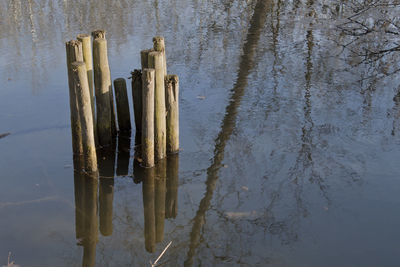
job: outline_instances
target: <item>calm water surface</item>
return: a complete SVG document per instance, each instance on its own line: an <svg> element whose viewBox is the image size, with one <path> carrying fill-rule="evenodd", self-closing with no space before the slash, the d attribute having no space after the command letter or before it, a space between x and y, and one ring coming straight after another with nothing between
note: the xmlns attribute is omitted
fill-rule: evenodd
<svg viewBox="0 0 400 267"><path fill-rule="evenodd" d="M382 51L398 45L399 21L389 24L386 19L398 17L399 8L395 1L377 1L378 5L369 8L351 1L210 0L206 1L137 1L1 0L0 5L0 133L12 133L0 140L0 265L7 264L8 254L20 266L150 266L169 242L173 242L160 262L168 266L398 266L400 251L399 209L400 173L400 102L393 100L400 88L398 51L365 57L366 51ZM121 137L115 154L105 156L99 163L104 178L92 182L74 173L69 112L67 74L65 58L65 41L98 28L106 29L112 78L129 77L132 70L140 66L140 50L152 47L152 36L165 35L169 72L180 75L181 153L164 163L153 173L143 173L133 165L134 142Z"/></svg>

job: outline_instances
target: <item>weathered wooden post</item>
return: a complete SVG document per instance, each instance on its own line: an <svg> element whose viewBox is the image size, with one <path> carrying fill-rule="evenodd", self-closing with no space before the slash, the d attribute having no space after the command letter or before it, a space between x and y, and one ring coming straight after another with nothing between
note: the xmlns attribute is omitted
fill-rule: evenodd
<svg viewBox="0 0 400 267"><path fill-rule="evenodd" d="M112 140L112 133L111 126L112 122L111 103L111 90L112 92L111 84L110 69L109 71L107 52L107 41L103 38L95 38L93 41L93 51L94 73L94 80L96 97L97 125L97 130L99 145L106 146L110 144Z"/></svg>
<svg viewBox="0 0 400 267"><path fill-rule="evenodd" d="M155 91L154 95L155 99L155 112L154 116L155 134L155 160L160 160L166 156L166 119L165 96L164 76L163 60L163 56L161 52L154 52L149 53L148 61L149 67L155 69Z"/></svg>
<svg viewBox="0 0 400 267"><path fill-rule="evenodd" d="M156 236L156 242L158 243L163 241L164 237L164 231L165 209L166 185L166 159L162 159L155 165L155 214Z"/></svg>
<svg viewBox="0 0 400 267"><path fill-rule="evenodd" d="M97 145L97 130L95 124L96 123L95 118L95 107L93 77L93 62L92 55L91 40L91 36L88 34L79 34L76 39L82 43L83 59L84 63L85 61L86 66L90 95L92 110L94 127L94 131L95 141Z"/></svg>
<svg viewBox="0 0 400 267"><path fill-rule="evenodd" d="M76 97L79 113L81 129L81 133L83 150L83 155L84 165L86 172L97 173L97 160L93 127L93 120L91 103L90 99L90 95L85 62L74 62L71 66L72 76Z"/></svg>
<svg viewBox="0 0 400 267"><path fill-rule="evenodd" d="M131 131L131 125L130 114L128 98L126 84L126 82L124 78L118 78L114 80L114 85L116 100L117 111L119 130L126 133Z"/></svg>
<svg viewBox="0 0 400 267"><path fill-rule="evenodd" d="M74 40L66 42L66 51L67 65L68 75L69 91L70 109L71 131L72 139L73 153L82 154L83 150L80 123L79 115L79 111L77 103L75 90L72 77L72 63L76 61L83 61L82 44L81 42Z"/></svg>
<svg viewBox="0 0 400 267"><path fill-rule="evenodd" d="M144 217L144 225L145 243L145 247L147 251L151 253L155 252L156 231L155 222L155 179L154 174L155 168L148 168L143 170L143 176L142 187L143 195Z"/></svg>
<svg viewBox="0 0 400 267"><path fill-rule="evenodd" d="M142 165L149 168L154 166L154 101L155 69L144 69L142 75L142 106L143 104L142 116Z"/></svg>
<svg viewBox="0 0 400 267"><path fill-rule="evenodd" d="M117 133L117 129L115 117L116 117L114 101L114 97L111 82L111 78L109 78L110 82L109 98L110 98L111 119L111 132L114 137ZM97 30L92 32L92 35L94 39L102 39L106 40L105 35L106 35L106 31L104 30ZM102 64L104 63L108 71L108 75L110 72L110 70L108 62L107 49L107 41L106 41L104 47L102 47L102 49L101 53L105 54L104 61ZM105 73L103 74L107 76L107 72L103 72Z"/></svg>
<svg viewBox="0 0 400 267"><path fill-rule="evenodd" d="M157 51L162 53L163 55L163 59L164 75L167 75L166 55L165 48L165 44L164 37L158 36L157 36L153 38L153 47L154 51Z"/></svg>
<svg viewBox="0 0 400 267"><path fill-rule="evenodd" d="M179 80L177 75L167 75L165 79L166 106L167 114L166 118L167 138L167 144L166 142L167 149L167 153L175 153L179 152Z"/></svg>
<svg viewBox="0 0 400 267"><path fill-rule="evenodd" d="M154 51L154 49L145 49L147 50L143 50L140 52L141 56L141 66L142 70L146 68L149 68L148 61L148 55L149 53Z"/></svg>
<svg viewBox="0 0 400 267"><path fill-rule="evenodd" d="M132 94L134 115L136 131L135 138L135 145L140 145L141 141L142 125L142 71L140 70L133 70L135 71L131 72L132 76Z"/></svg>

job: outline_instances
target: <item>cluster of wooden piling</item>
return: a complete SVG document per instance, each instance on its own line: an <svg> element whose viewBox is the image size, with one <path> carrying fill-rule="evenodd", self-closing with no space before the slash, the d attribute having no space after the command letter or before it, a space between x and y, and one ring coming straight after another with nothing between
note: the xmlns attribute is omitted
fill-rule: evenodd
<svg viewBox="0 0 400 267"><path fill-rule="evenodd" d="M96 147L106 147L111 145L118 132L131 133L131 118L125 78L116 78L114 82L116 109L114 103L114 96L108 59L106 34L104 30L92 31L92 36L85 34L79 34L76 40L72 40L66 43L67 60L71 116L71 125L74 153L82 155L85 162L84 169L89 172L97 172ZM141 70L132 71L132 90L134 117L136 129L136 146L138 150L136 157L143 167L151 168L169 153L177 153L179 149L179 80L177 75L167 75L165 44L163 37L154 37L153 42L153 48L141 51Z"/></svg>
<svg viewBox="0 0 400 267"><path fill-rule="evenodd" d="M141 70L136 70L132 72L132 92L134 105L136 130L140 130L138 136L140 136L142 166L147 167L153 167L155 163L166 157L167 153L177 153L179 149L179 105L178 101L179 95L179 80L177 75L167 75L165 45L164 38L160 37L153 37L153 49L141 50Z"/></svg>

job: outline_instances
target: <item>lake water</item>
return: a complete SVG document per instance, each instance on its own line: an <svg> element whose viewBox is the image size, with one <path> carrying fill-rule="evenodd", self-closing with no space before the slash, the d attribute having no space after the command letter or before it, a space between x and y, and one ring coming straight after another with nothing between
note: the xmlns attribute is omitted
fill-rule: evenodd
<svg viewBox="0 0 400 267"><path fill-rule="evenodd" d="M204 1L68 0L1 0L0 5L0 134L11 133L0 139L0 265L6 265L9 251L14 262L21 266L150 266L171 241L170 246L158 263L168 266L398 266L400 250L400 197L400 102L395 98L400 88L398 50L382 52L398 45L400 8L396 1L377 1L365 6L354 1L208 0ZM112 79L129 77L132 70L140 67L140 50L152 47L152 36L165 36L168 73L180 75L180 134L181 150L178 156L169 157L162 170L168 176L164 180L135 170L133 160L135 142L121 138L118 142L132 149L117 149L117 154L99 162L108 178L89 182L74 175L65 48L65 42L97 29L106 29ZM131 102L130 80L126 81ZM85 200L79 197L83 190Z"/></svg>

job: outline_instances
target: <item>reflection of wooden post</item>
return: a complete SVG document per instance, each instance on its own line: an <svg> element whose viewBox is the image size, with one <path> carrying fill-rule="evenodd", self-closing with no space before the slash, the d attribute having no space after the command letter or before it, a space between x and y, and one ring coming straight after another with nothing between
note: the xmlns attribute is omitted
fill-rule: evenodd
<svg viewBox="0 0 400 267"><path fill-rule="evenodd" d="M114 139L109 147L99 150L99 173L100 177L99 200L100 231L103 236L108 236L112 234L113 229L112 225L113 205L114 180L115 168L115 143Z"/></svg>
<svg viewBox="0 0 400 267"><path fill-rule="evenodd" d="M109 236L112 234L113 228L112 222L113 208L114 181L114 178L100 178L99 196L100 214L100 231L103 236Z"/></svg>
<svg viewBox="0 0 400 267"><path fill-rule="evenodd" d="M179 154L174 154L167 157L167 166L166 189L166 193L165 218L176 218L178 211L178 195L179 173Z"/></svg>
<svg viewBox="0 0 400 267"><path fill-rule="evenodd" d="M74 177L74 187L75 209L75 221L76 239L81 240L84 234L84 197L84 187L81 169L83 168L83 163L81 155L78 155L74 153L73 157Z"/></svg>
<svg viewBox="0 0 400 267"><path fill-rule="evenodd" d="M71 129L73 152L81 155L83 152L82 141L80 125L79 112L76 99L76 95L73 82L72 75L72 63L76 61L83 61L82 44L81 42L74 40L70 40L72 41L66 42L66 47L67 67L68 73L69 91L70 109Z"/></svg>
<svg viewBox="0 0 400 267"><path fill-rule="evenodd" d="M90 96L92 110L93 120L94 125L95 123L95 110L93 80L93 64L92 55L91 40L91 36L87 34L78 34L77 38L82 44L83 55L83 59L86 65L86 68L88 80ZM95 140L97 143L97 130L95 124L94 126L94 132Z"/></svg>
<svg viewBox="0 0 400 267"><path fill-rule="evenodd" d="M97 205L98 197L97 199L98 183L98 179L94 179L94 177L90 175L83 175L82 177L84 180L84 203L85 233L82 241L84 249L83 262L83 266L95 266L95 260L96 244L98 240L98 224Z"/></svg>
<svg viewBox="0 0 400 267"><path fill-rule="evenodd" d="M93 40L94 81L95 87L96 98L97 124L97 130L99 145L103 146L108 145L111 143L112 132L111 127L112 120L111 105L112 98L111 97L111 81L110 72L108 64L107 49L107 41L102 38L97 38Z"/></svg>
<svg viewBox="0 0 400 267"><path fill-rule="evenodd" d="M163 55L163 61L164 75L167 75L167 73L166 59L165 44L164 37L158 36L153 38L153 45L154 51L157 51L162 53Z"/></svg>
<svg viewBox="0 0 400 267"><path fill-rule="evenodd" d="M154 179L154 168L148 168L143 170L144 175L142 185L143 195L144 217L145 246L146 250L151 253L155 252L156 229L155 228L155 201L154 197L155 197L154 193L155 188Z"/></svg>
<svg viewBox="0 0 400 267"><path fill-rule="evenodd" d="M166 156L166 120L165 97L164 75L163 60L163 56L161 52L150 52L149 54L148 61L149 67L155 69L155 91L154 96L155 100L154 115L154 120L155 130L154 128L155 136L155 159L160 160Z"/></svg>
<svg viewBox="0 0 400 267"><path fill-rule="evenodd" d="M166 185L166 158L158 162L155 168L156 173L155 182L155 214L156 236L156 242L158 243L163 241L164 235L164 231L165 209Z"/></svg>
<svg viewBox="0 0 400 267"><path fill-rule="evenodd" d="M118 148L117 167L116 172L117 176L127 176L128 174L129 169L130 151L130 147L131 141L130 136L130 132L126 134L127 135L120 134L118 138Z"/></svg>
<svg viewBox="0 0 400 267"><path fill-rule="evenodd" d="M166 103L167 116L166 117L167 140L166 145L167 149L167 153L177 153L179 150L179 80L177 75L167 75L165 81Z"/></svg>
<svg viewBox="0 0 400 267"><path fill-rule="evenodd" d="M142 102L143 106L142 119L142 163L144 167L154 167L154 79L155 73L154 69L144 69L142 76Z"/></svg>
<svg viewBox="0 0 400 267"><path fill-rule="evenodd" d="M131 130L130 112L127 92L126 83L124 78L118 78L114 80L114 86L116 98L117 113L118 119L119 130L122 132L130 132Z"/></svg>
<svg viewBox="0 0 400 267"><path fill-rule="evenodd" d="M142 125L142 71L140 70L135 70L131 73L132 75L132 95L134 110L135 125L136 129L135 140L135 145L140 145L141 141Z"/></svg>
<svg viewBox="0 0 400 267"><path fill-rule="evenodd" d="M81 129L81 134L83 150L83 155L85 170L89 172L97 172L97 161L95 143L93 127L93 119L90 98L90 94L87 77L86 66L84 62L74 62L71 69L72 71L72 76L77 103L77 105L79 108L79 113Z"/></svg>

